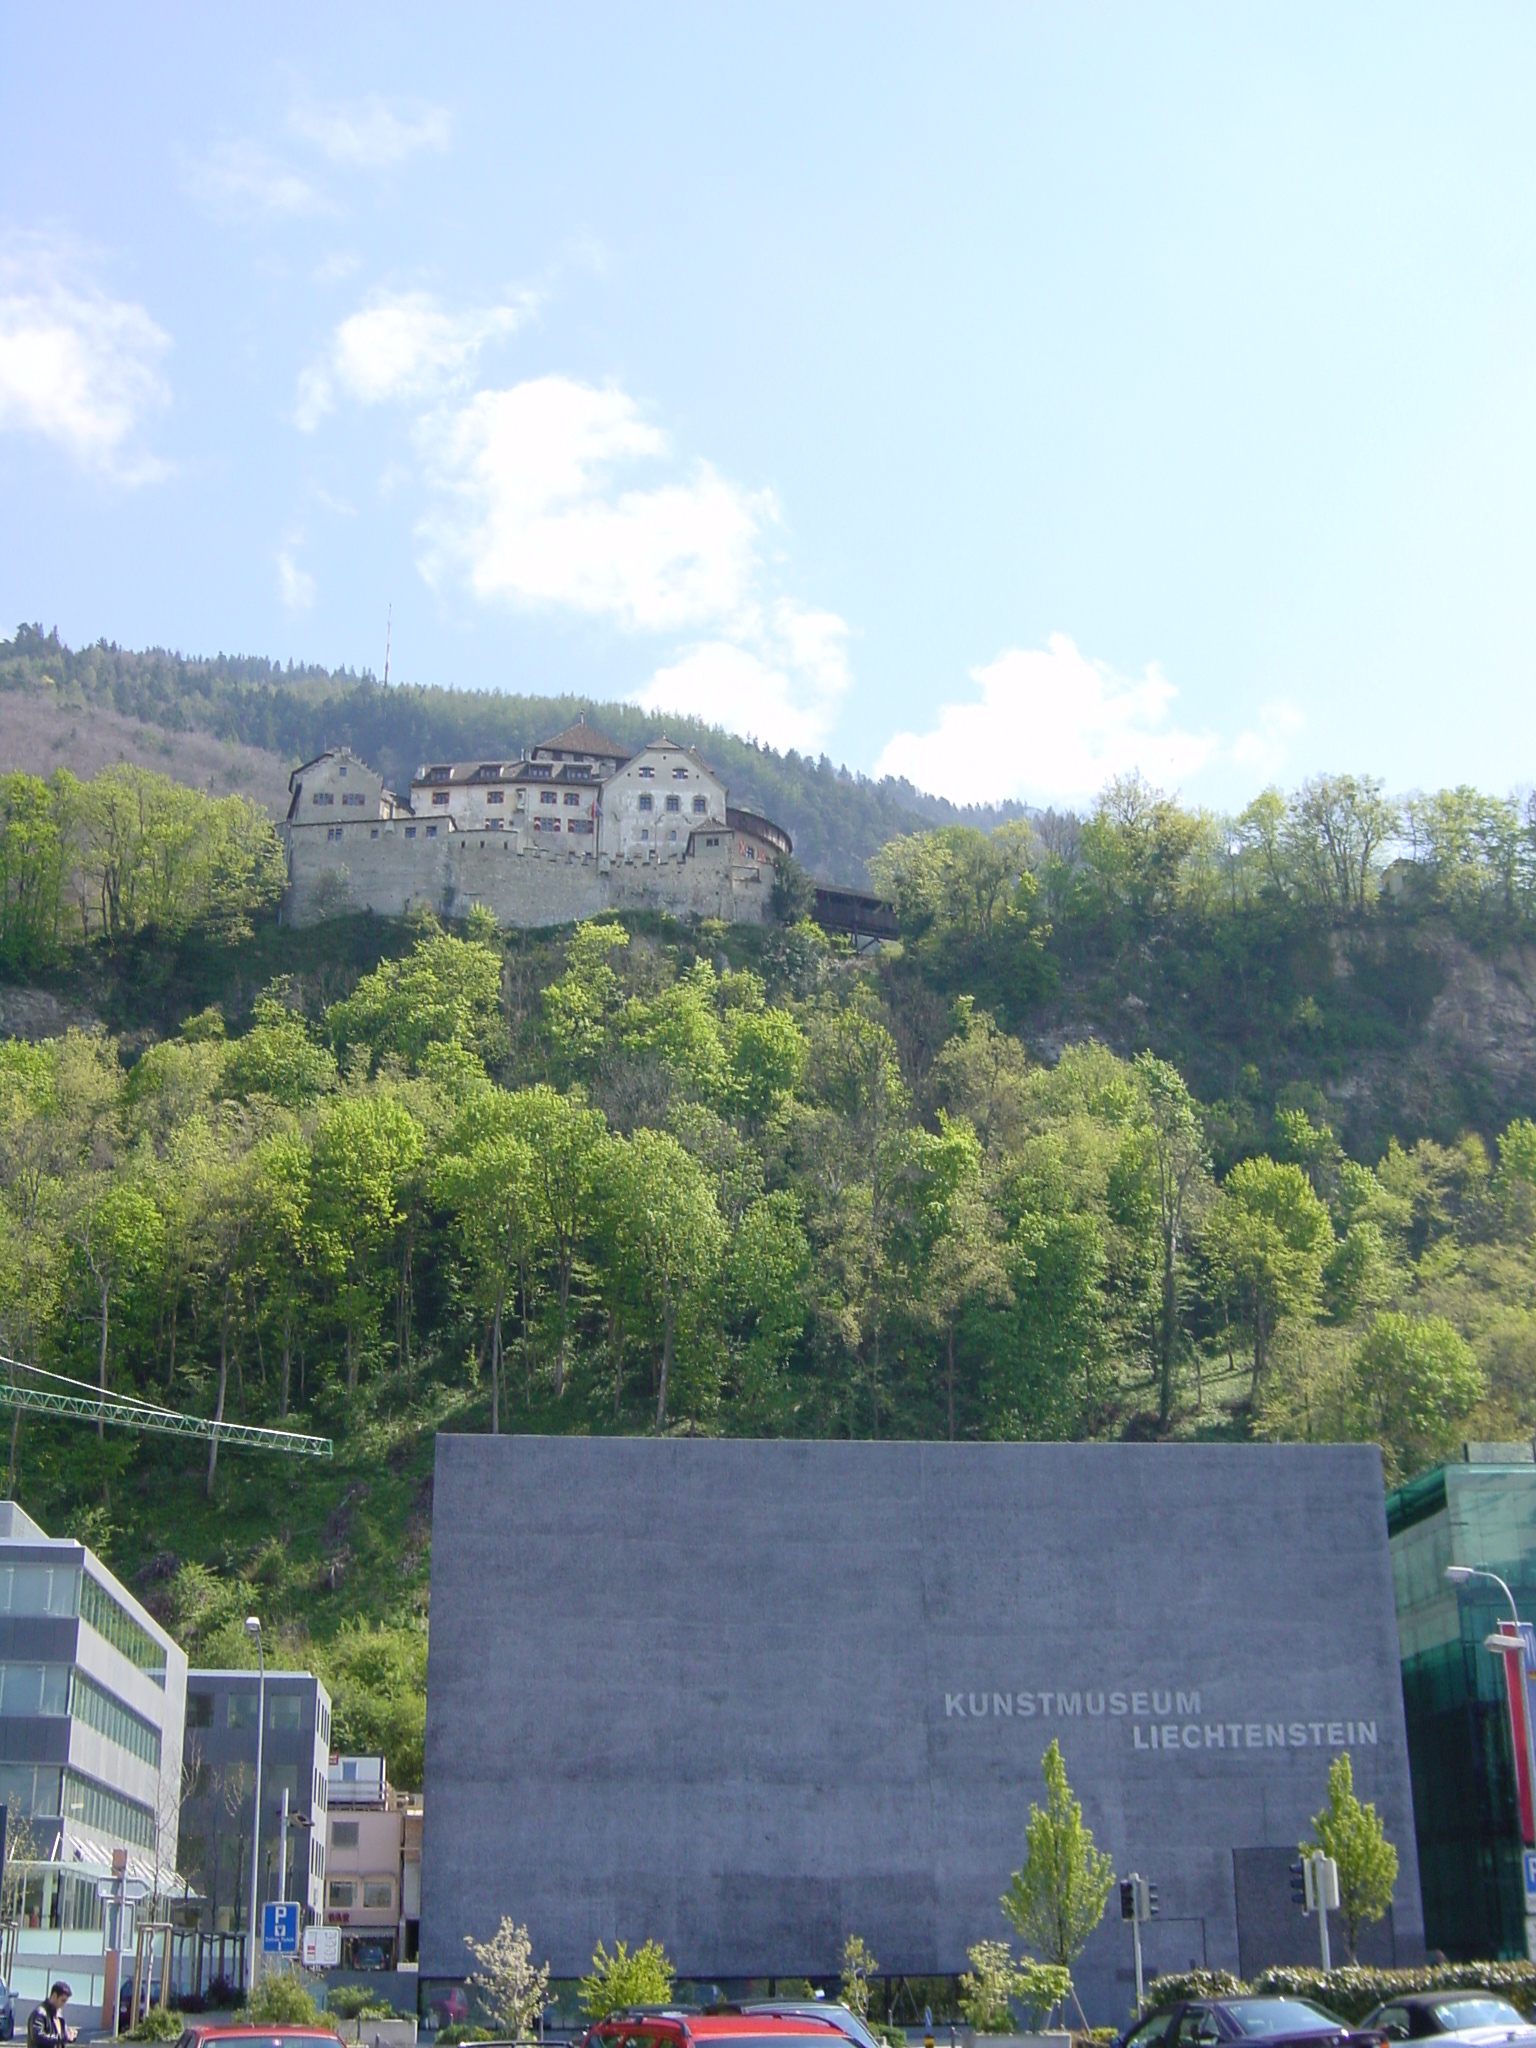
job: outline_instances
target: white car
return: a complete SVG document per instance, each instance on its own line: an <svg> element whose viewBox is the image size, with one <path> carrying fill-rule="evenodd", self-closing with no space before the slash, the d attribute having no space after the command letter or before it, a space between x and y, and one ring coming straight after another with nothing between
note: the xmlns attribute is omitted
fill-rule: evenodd
<svg viewBox="0 0 1536 2048"><path fill-rule="evenodd" d="M1536 2029L1506 1997L1480 1990L1417 1992L1382 2003L1362 2023L1361 2031L1379 2031L1390 2041L1433 2041L1437 2043L1462 2044L1462 2048L1505 2048L1505 2044L1516 2044L1516 2048L1536 2048Z"/></svg>

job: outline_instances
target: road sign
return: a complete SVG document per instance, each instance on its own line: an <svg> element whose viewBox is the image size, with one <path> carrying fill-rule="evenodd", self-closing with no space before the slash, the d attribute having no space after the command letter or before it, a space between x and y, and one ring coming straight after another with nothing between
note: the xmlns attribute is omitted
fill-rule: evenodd
<svg viewBox="0 0 1536 2048"><path fill-rule="evenodd" d="M333 1926L312 1926L304 1929L302 1960L307 1969L330 1969L340 1967L340 1928Z"/></svg>
<svg viewBox="0 0 1536 2048"><path fill-rule="evenodd" d="M1523 1855L1523 1865L1526 1911L1528 1915L1536 1914L1536 1851L1526 1850Z"/></svg>
<svg viewBox="0 0 1536 2048"><path fill-rule="evenodd" d="M262 1922L262 1950L264 1954L297 1955L299 1945L301 1908L298 1902L273 1902L264 1904Z"/></svg>

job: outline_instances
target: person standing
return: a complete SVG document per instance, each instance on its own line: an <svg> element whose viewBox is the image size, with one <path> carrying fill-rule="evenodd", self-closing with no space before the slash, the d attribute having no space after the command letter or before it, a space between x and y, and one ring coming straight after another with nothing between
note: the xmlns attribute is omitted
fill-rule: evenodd
<svg viewBox="0 0 1536 2048"><path fill-rule="evenodd" d="M69 2026L64 2019L64 2010L72 1994L71 1986L61 1980L54 1983L44 2003L34 2009L28 2021L28 2048L58 2048L77 2039L77 2030Z"/></svg>

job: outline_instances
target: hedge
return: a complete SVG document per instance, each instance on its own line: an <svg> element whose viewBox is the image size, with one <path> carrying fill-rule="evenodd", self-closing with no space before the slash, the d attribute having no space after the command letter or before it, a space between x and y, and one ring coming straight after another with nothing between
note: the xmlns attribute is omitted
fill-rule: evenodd
<svg viewBox="0 0 1536 2048"><path fill-rule="evenodd" d="M1495 1961L1394 1970L1355 1966L1342 1967L1326 1973L1314 1968L1288 1967L1267 1970L1249 1984L1226 1972L1200 1970L1158 1976L1148 1988L1149 2011L1186 1999L1218 1999L1249 1995L1291 1995L1312 1999L1351 2023L1360 2021L1379 2003L1407 1993L1434 1990L1486 1990L1506 1997L1528 2018L1536 2011L1536 1964L1526 1961Z"/></svg>

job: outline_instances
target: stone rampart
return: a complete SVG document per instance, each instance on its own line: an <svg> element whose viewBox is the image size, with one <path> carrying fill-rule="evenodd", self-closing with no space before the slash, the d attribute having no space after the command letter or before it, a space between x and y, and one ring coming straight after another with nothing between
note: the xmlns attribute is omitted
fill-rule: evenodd
<svg viewBox="0 0 1536 2048"><path fill-rule="evenodd" d="M306 825L287 832L290 885L283 912L286 922L303 926L351 910L365 909L393 918L424 908L444 918L461 918L481 904L504 926L543 927L573 922L616 910L661 909L677 916L757 923L770 915L768 873L734 860L731 836L723 833L718 848L698 847L688 857L633 859L529 846L515 833L439 831L431 838L421 824L411 834L400 820L375 826L361 821L335 829Z"/></svg>

